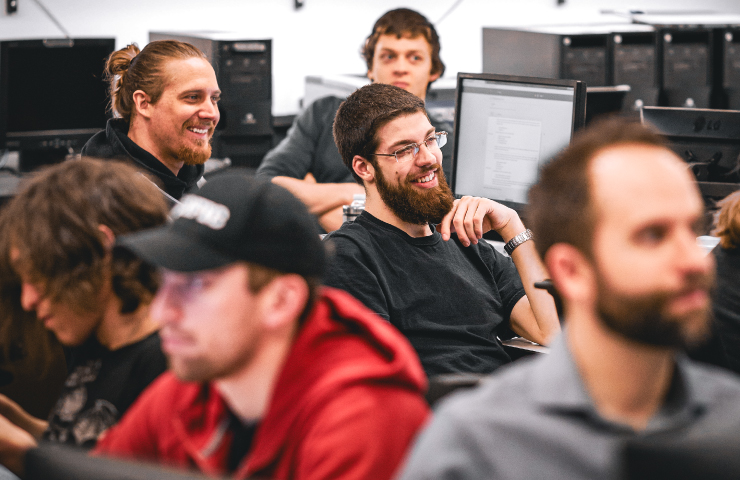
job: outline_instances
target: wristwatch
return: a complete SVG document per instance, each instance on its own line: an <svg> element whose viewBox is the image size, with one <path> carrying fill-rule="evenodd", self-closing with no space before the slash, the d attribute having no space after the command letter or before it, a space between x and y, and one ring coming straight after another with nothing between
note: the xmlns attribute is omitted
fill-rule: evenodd
<svg viewBox="0 0 740 480"><path fill-rule="evenodd" d="M507 254L511 255L514 250L519 246L529 240L533 239L533 234L530 229L526 229L525 231L517 235L504 245L504 249Z"/></svg>

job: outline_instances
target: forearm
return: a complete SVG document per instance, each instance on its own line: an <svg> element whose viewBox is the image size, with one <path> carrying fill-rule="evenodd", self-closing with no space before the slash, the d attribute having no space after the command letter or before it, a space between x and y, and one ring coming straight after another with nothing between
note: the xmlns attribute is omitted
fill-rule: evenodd
<svg viewBox="0 0 740 480"><path fill-rule="evenodd" d="M36 439L40 439L43 433L48 426L48 422L33 416L27 412L18 404L6 396L0 394L0 414L11 422L32 435Z"/></svg>
<svg viewBox="0 0 740 480"><path fill-rule="evenodd" d="M305 180L287 177L278 176L273 178L272 182L287 189L307 206L310 212L319 216L352 202L354 194L364 194L364 189L360 185L353 183L316 183Z"/></svg>
<svg viewBox="0 0 740 480"><path fill-rule="evenodd" d="M13 424L4 417L0 416L0 463L20 477L24 477L24 461L26 452L37 445L35 439L27 432Z"/></svg>
<svg viewBox="0 0 740 480"><path fill-rule="evenodd" d="M534 283L539 282L548 278L547 272L534 246L534 240L529 240L518 247L512 252L511 256L519 274L526 294L526 302L516 306L512 312L511 323L512 329L517 333L537 343L545 345L549 343L553 336L561 330L554 301L552 297L547 291L534 287Z"/></svg>

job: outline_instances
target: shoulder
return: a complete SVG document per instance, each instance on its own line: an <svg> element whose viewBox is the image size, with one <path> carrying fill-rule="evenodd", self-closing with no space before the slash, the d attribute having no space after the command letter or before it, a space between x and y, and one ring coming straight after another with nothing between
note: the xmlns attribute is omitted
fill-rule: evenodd
<svg viewBox="0 0 740 480"><path fill-rule="evenodd" d="M720 402L730 402L738 405L738 410L740 410L740 377L737 375L725 369L687 359L680 359L681 366L685 372L690 386L693 391L703 396L711 403Z"/></svg>
<svg viewBox="0 0 740 480"><path fill-rule="evenodd" d="M298 116L297 121L327 124L326 123L332 124L337 111L344 99L333 96L328 96L317 99L313 102Z"/></svg>

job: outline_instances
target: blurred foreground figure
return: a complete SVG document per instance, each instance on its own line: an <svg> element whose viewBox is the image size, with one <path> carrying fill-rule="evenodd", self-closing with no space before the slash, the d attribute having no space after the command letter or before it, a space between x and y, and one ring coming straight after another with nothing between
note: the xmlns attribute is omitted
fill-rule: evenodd
<svg viewBox="0 0 740 480"><path fill-rule="evenodd" d="M344 292L318 286L325 267L325 253L314 220L300 201L281 187L235 173L214 178L195 195L186 195L171 213L173 224L122 238L121 244L162 269L162 284L152 305L152 315L161 327L162 346L172 370L159 378L99 444L95 452L198 469L208 474L246 477L306 479L388 479L392 476L429 411L422 396L426 382L420 365L410 345L397 331Z"/></svg>
<svg viewBox="0 0 740 480"><path fill-rule="evenodd" d="M713 258L704 254L695 240L701 224L703 205L696 186L683 162L664 146L660 137L641 126L613 119L581 134L566 151L542 169L539 181L530 192L531 209L529 219L538 241L537 245L564 304L565 330L553 343L550 353L501 371L477 390L451 398L441 409L417 445L401 478L594 479L620 479L620 449L624 440L663 433L688 438L740 430L740 382L724 372L695 364L679 352L705 338L709 326L710 294L714 276Z"/></svg>
<svg viewBox="0 0 740 480"><path fill-rule="evenodd" d="M6 437L20 438L30 444L42 437L50 441L91 448L104 431L116 422L148 384L166 369L166 361L161 351L157 324L149 317L149 306L157 287L156 272L129 252L114 247L116 236L163 224L167 216L167 202L151 182L132 167L118 162L83 159L53 166L39 173L9 203L0 215L0 310L3 323L31 322L25 312L30 312L68 348L68 376L60 396L47 421L32 417L8 397L0 395L0 449Z"/></svg>

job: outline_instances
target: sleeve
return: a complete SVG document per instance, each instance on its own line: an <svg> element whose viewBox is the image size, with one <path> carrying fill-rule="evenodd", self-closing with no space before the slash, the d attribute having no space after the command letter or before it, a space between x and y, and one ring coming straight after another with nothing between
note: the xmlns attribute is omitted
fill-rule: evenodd
<svg viewBox="0 0 740 480"><path fill-rule="evenodd" d="M323 240L329 244L328 250L332 253L324 280L325 285L346 291L374 312L386 320L390 320L390 312L383 286L386 282L371 267L373 260L371 256L366 254L357 242L341 234L331 234Z"/></svg>
<svg viewBox="0 0 740 480"><path fill-rule="evenodd" d="M345 480L387 480L393 478L418 432L429 416L429 408L419 394L394 387L365 386L344 389L342 393L323 405L320 412L312 418L301 443L295 480L308 480L340 479Z"/></svg>
<svg viewBox="0 0 740 480"><path fill-rule="evenodd" d="M465 432L456 418L443 412L438 412L431 423L420 435L405 463L400 470L398 480L445 480L494 478L495 476L488 461L484 462L480 460L474 452L478 452L479 448ZM488 447L495 448L493 441Z"/></svg>
<svg viewBox="0 0 740 480"><path fill-rule="evenodd" d="M491 268L504 308L502 314L505 318L509 318L512 310L518 301L525 296L525 291L522 282L515 265L511 258L501 253L494 248L490 246L491 256Z"/></svg>
<svg viewBox="0 0 740 480"><path fill-rule="evenodd" d="M334 112L329 112L322 98L313 103L296 118L285 139L277 146L267 153L257 170L256 175L271 178L277 176L284 176L302 179L311 171L315 161L315 157L318 153L318 142L326 123L333 124Z"/></svg>

